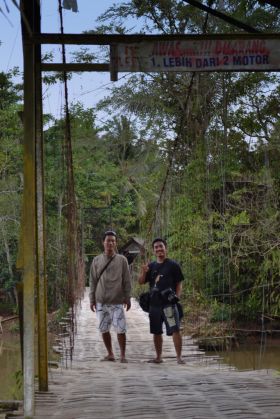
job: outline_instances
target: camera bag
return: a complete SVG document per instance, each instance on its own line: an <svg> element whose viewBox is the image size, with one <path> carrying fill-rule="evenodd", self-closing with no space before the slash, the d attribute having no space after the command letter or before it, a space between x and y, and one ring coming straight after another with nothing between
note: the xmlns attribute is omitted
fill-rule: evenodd
<svg viewBox="0 0 280 419"><path fill-rule="evenodd" d="M146 291L148 292L141 293L139 296L139 304L143 311L148 312L149 312L150 304L150 291Z"/></svg>

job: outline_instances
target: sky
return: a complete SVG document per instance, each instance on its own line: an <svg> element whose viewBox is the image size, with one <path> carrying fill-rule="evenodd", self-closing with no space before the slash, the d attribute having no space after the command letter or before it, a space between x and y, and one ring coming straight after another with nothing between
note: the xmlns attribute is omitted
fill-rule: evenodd
<svg viewBox="0 0 280 419"><path fill-rule="evenodd" d="M19 11L11 0L0 0L0 8L6 14L0 13L0 71L6 72L17 66L22 70L23 62L20 17ZM108 93L108 89L112 84L109 73L86 72L79 75L74 75L68 86L70 103L76 103L80 101L87 107L92 107ZM70 10L63 10L64 33L81 33L82 31L94 29L96 25L96 18L102 13L115 3L118 4L119 0L77 0L78 4L78 12L76 13ZM42 32L55 33L60 32L60 21L58 11L58 0L41 0ZM62 114L63 104L63 89L61 84L56 84L54 87L43 90L44 104L44 113L51 113L57 117ZM60 55L56 62L61 62L61 48L53 45L43 46L43 51L46 49ZM66 46L66 51L70 52L71 46ZM5 9L7 4L9 12Z"/></svg>

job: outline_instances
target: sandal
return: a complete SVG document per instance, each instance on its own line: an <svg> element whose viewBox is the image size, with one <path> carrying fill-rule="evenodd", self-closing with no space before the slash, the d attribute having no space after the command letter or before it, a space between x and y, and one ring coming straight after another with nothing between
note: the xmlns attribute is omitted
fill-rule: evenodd
<svg viewBox="0 0 280 419"><path fill-rule="evenodd" d="M163 360L159 359L161 360L155 359L151 359L146 362L148 363L153 363L158 364L163 363Z"/></svg>
<svg viewBox="0 0 280 419"><path fill-rule="evenodd" d="M106 356L102 359L99 361L107 361L114 362L115 360L115 358L111 356L107 355L109 356Z"/></svg>

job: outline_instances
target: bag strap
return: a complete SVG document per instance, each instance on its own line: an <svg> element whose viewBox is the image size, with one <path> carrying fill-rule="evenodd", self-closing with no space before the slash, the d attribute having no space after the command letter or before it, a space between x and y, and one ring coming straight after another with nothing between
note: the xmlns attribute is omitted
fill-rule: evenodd
<svg viewBox="0 0 280 419"><path fill-rule="evenodd" d="M153 268L152 271L151 275L154 275L155 271L157 274L161 274L161 269L164 265L167 260L167 258L160 264L157 262L155 262L154 270ZM157 265L157 270L156 268ZM158 266L159 265L161 266Z"/></svg>
<svg viewBox="0 0 280 419"><path fill-rule="evenodd" d="M114 259L115 255L113 255L101 270L98 276L97 281L97 285L102 275L109 265L113 259Z"/></svg>

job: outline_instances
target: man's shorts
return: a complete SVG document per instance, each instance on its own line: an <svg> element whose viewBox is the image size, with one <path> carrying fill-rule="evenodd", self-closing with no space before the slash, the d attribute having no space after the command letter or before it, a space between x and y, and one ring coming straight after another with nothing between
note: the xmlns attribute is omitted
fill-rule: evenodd
<svg viewBox="0 0 280 419"><path fill-rule="evenodd" d="M155 306L151 306L149 311L150 327L150 333L158 335L163 333L163 329L162 327L164 322L166 329L166 335L171 336L174 332L178 332L180 329L180 323L178 310L176 305L168 305L163 308Z"/></svg>
<svg viewBox="0 0 280 419"><path fill-rule="evenodd" d="M122 304L106 304L96 303L96 309L98 321L98 327L100 332L103 333L109 332L112 324L117 334L121 334L126 333L126 321L125 316L124 309Z"/></svg>

